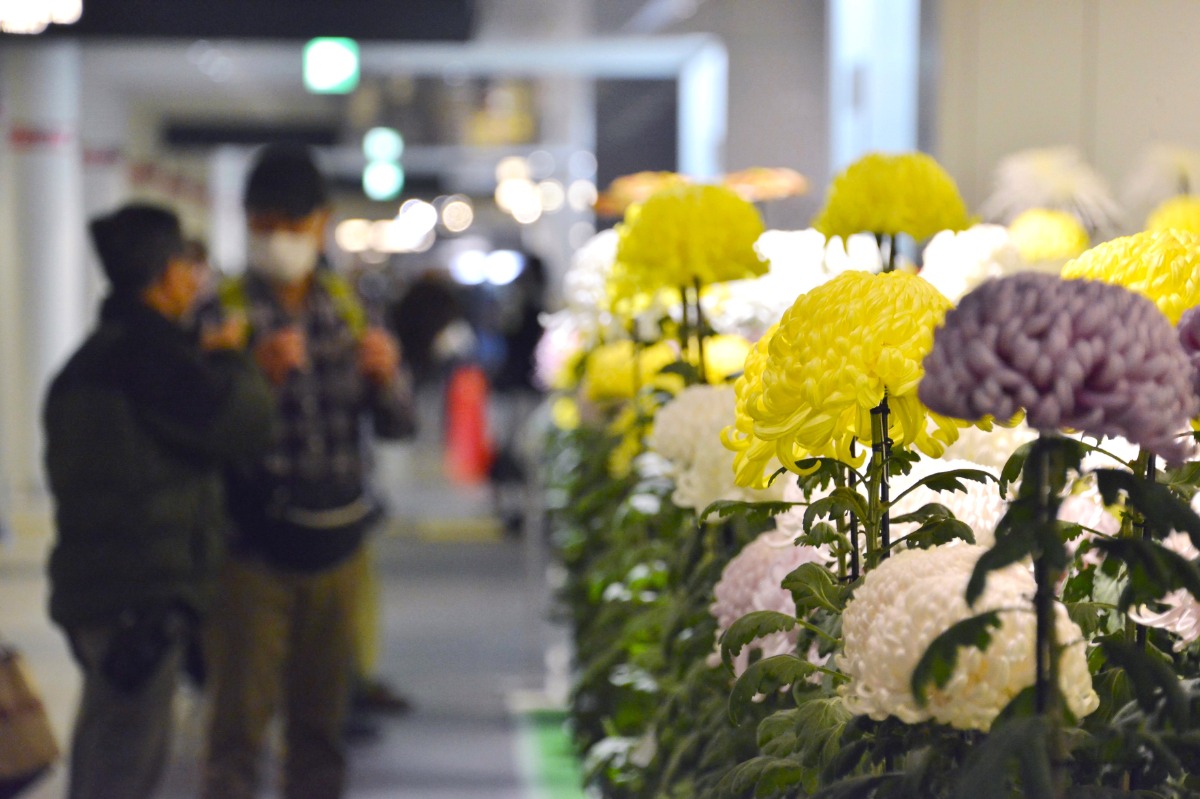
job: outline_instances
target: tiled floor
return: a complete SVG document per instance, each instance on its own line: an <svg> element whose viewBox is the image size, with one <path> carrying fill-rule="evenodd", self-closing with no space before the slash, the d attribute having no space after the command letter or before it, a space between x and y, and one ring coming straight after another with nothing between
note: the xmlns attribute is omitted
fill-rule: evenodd
<svg viewBox="0 0 1200 799"><path fill-rule="evenodd" d="M390 486L396 519L390 530L375 541L376 560L383 579L385 630L384 675L416 702L415 713L383 722L379 739L353 747L350 799L527 799L533 795L524 787L509 702L512 696L545 687L546 649L562 650L561 634L547 623L542 557L536 546L491 535L497 527L487 519L487 493L449 487L411 447L385 451L380 463L383 486ZM59 734L65 738L77 699L79 679L60 636L45 618L43 564L47 537L24 533L0 549L0 633L19 647L40 684ZM196 796L204 710L201 698L184 692L178 702L179 732L162 794L167 799ZM29 799L51 799L62 796L63 777L61 768L29 793ZM465 540L450 540L456 526L468 532Z"/></svg>

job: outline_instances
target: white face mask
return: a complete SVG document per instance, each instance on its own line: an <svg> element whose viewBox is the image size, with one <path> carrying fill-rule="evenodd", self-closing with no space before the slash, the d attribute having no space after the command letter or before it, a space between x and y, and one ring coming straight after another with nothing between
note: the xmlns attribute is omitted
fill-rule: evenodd
<svg viewBox="0 0 1200 799"><path fill-rule="evenodd" d="M295 284L307 278L314 271L319 255L318 244L310 234L284 231L277 231L269 233L251 233L248 242L248 258L251 268L268 280L284 284Z"/></svg>

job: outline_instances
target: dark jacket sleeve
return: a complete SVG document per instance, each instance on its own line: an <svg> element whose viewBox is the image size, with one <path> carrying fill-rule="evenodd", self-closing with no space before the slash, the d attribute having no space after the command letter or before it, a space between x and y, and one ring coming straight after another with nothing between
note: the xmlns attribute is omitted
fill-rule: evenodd
<svg viewBox="0 0 1200 799"><path fill-rule="evenodd" d="M405 438L414 435L416 429L415 404L411 377L406 370L400 369L386 385L372 386L369 392L370 408L373 420L374 432L379 438L393 440Z"/></svg>
<svg viewBox="0 0 1200 799"><path fill-rule="evenodd" d="M201 358L186 375L195 390L207 397L205 412L201 413L167 402L139 402L138 412L143 422L167 443L202 455L224 460L250 458L260 455L270 446L277 431L275 404L271 389L260 371L247 354L223 350Z"/></svg>

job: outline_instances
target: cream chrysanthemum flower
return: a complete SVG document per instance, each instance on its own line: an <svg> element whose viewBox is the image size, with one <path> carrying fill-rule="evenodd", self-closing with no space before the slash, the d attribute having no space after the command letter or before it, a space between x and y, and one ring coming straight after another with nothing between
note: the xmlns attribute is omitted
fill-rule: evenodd
<svg viewBox="0 0 1200 799"><path fill-rule="evenodd" d="M824 205L812 225L828 237L838 236L845 237L864 232L890 235L905 234L920 242L943 230L962 230L970 224L966 207L953 180L931 156L916 152L896 155L873 153L863 156L834 178Z"/></svg>
<svg viewBox="0 0 1200 799"><path fill-rule="evenodd" d="M988 279L1014 273L1026 267L1015 246L1011 243L1008 230L1000 225L980 224L959 232L943 231L936 234L924 249L920 275L932 284L950 300L955 303L966 293Z"/></svg>
<svg viewBox="0 0 1200 799"><path fill-rule="evenodd" d="M1167 200L1162 203L1154 209L1147 219L1145 227L1148 231L1177 230L1183 230L1195 234L1200 234L1200 197L1189 195L1180 195Z"/></svg>
<svg viewBox="0 0 1200 799"><path fill-rule="evenodd" d="M775 531L767 531L751 542L725 566L720 579L714 588L714 600L709 609L718 626L718 639L738 619L752 611L771 610L794 616L797 610L791 592L782 588L783 578L805 563L825 563L828 557L821 549L804 546L795 546L790 538ZM756 650L764 657L795 652L798 635L794 630L789 632L777 632L757 639L741 651L733 662L735 674L740 675L747 669L751 652Z"/></svg>
<svg viewBox="0 0 1200 799"><path fill-rule="evenodd" d="M1023 423L1010 427L994 424L991 430L986 430L975 427L963 428L958 439L947 447L943 457L947 459L959 459L979 464L984 468L999 472L1013 454L1020 446L1037 438L1037 432Z"/></svg>
<svg viewBox="0 0 1200 799"><path fill-rule="evenodd" d="M826 239L819 231L811 228L802 230L767 230L754 245L761 257L770 262L769 272L757 278L716 284L707 288L703 300L704 312L713 329L720 333L736 333L753 340L759 339L768 328L777 322L798 296L826 282L842 272L852 270L878 272L881 267L880 252L873 237L868 235L852 237L849 255L841 238Z"/></svg>
<svg viewBox="0 0 1200 799"><path fill-rule="evenodd" d="M1173 324L1177 324L1184 311L1200 303L1200 236L1186 231L1166 230L1144 232L1111 240L1089 250L1065 266L1062 272L1062 278L1088 278L1122 286L1145 296L1152 300Z"/></svg>
<svg viewBox="0 0 1200 799"><path fill-rule="evenodd" d="M603 345L589 353L585 366L582 388L586 398L592 401L632 398L639 387L646 384L665 366L677 360L677 354L669 343L660 342L639 349L634 342L626 340Z"/></svg>
<svg viewBox="0 0 1200 799"><path fill-rule="evenodd" d="M696 280L703 284L748 278L766 273L768 265L755 251L754 244L764 231L762 220L754 206L726 187L708 185L681 185L657 192L644 203L630 208L618 229L619 237L616 261L608 287L609 297L616 299L693 285Z"/></svg>
<svg viewBox="0 0 1200 799"><path fill-rule="evenodd" d="M814 455L829 456L860 465L873 438L871 412L887 395L890 409L889 434L898 446L911 447L938 458L965 423L930 413L915 396L923 371L921 362L933 344L933 331L951 306L949 301L921 277L897 272L876 275L849 271L797 299L768 340L764 338L747 359L745 371L735 386L738 396L737 419L726 435L726 445L735 450L739 485L760 485L770 455L793 471L797 459ZM852 440L863 442L856 455L850 453Z"/></svg>
<svg viewBox="0 0 1200 799"><path fill-rule="evenodd" d="M1087 231L1074 215L1060 210L1037 208L1022 212L1009 225L1010 238L1023 260L1029 263L1054 263L1061 267L1067 260L1078 256L1088 248L1090 241Z"/></svg>
<svg viewBox="0 0 1200 799"><path fill-rule="evenodd" d="M1121 214L1106 182L1082 157L1077 150L1068 147L1024 149L1004 158L996 168L993 191L980 208L983 219L1007 225L1025 210L1040 208L1065 211L1076 217L1088 232L1117 229Z"/></svg>
<svg viewBox="0 0 1200 799"><path fill-rule="evenodd" d="M956 519L968 525L974 534L976 545L991 546L994 542L994 535L997 524L1007 510L1007 503L1000 495L996 481L980 482L962 480L966 491L937 491L925 486L920 486L902 497L890 507L892 518L917 511L930 503L940 504L949 509ZM949 459L923 459L915 463L909 475L892 479L893 495L900 497L904 490L931 474L964 469L992 471L976 463ZM897 540L920 527L917 522L899 523L892 522L892 539Z"/></svg>
<svg viewBox="0 0 1200 799"><path fill-rule="evenodd" d="M1018 563L990 574L984 595L969 609L963 596L976 562L986 549L978 546L946 546L932 549L897 552L868 574L843 613L844 651L836 657L839 668L851 679L838 689L852 712L881 720L893 715L909 725L932 719L959 729L987 730L1000 711L1021 691L1034 683L1036 624L1030 601L1037 587L1028 568ZM986 610L1001 610L1001 626L993 631L992 642L984 652L970 647L959 651L957 666L944 689L930 688L927 705L919 708L911 692L911 676L917 663L935 637L957 622ZM1097 708L1100 702L1092 687L1081 631L1061 604L1055 604L1056 638L1060 645L1060 686L1067 705L1076 718L1086 716Z"/></svg>
<svg viewBox="0 0 1200 799"><path fill-rule="evenodd" d="M721 445L721 431L734 417L735 397L732 386L697 385L685 389L656 413L653 430L648 439L648 446L672 464L668 474L676 484L672 499L677 506L701 511L713 502L721 500L766 501L780 499L783 485L761 492L739 487L734 481L733 454Z"/></svg>

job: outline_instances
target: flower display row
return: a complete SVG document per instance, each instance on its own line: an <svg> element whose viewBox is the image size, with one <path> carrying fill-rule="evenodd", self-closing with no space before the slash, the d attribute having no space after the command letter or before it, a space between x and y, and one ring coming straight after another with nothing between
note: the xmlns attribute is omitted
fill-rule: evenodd
<svg viewBox="0 0 1200 799"><path fill-rule="evenodd" d="M1200 599L1199 459L1192 431L1200 416L1200 235L1187 230L1188 200L1165 204L1145 232L1092 245L1112 215L1106 199L1016 212L1019 196L1034 196L1039 174L1083 169L1059 153L1007 165L1009 225L974 224L949 175L925 154L867 155L835 178L811 231L765 231L755 206L729 189L661 178L662 188L627 209L623 221L580 251L566 279L567 309L550 318L538 365L560 423L550 436L545 477L551 534L566 573L560 597L576 646L571 725L592 795L608 797L1079 797L1200 795Z"/></svg>

